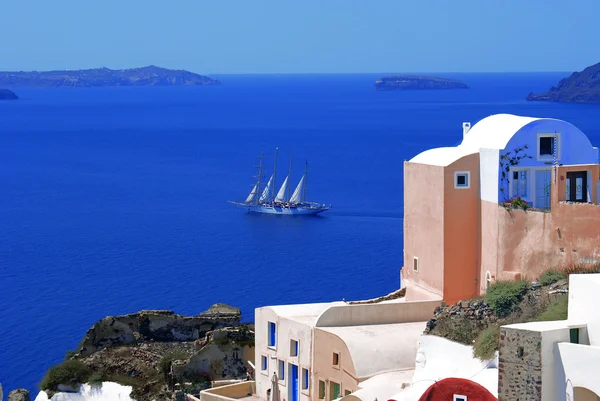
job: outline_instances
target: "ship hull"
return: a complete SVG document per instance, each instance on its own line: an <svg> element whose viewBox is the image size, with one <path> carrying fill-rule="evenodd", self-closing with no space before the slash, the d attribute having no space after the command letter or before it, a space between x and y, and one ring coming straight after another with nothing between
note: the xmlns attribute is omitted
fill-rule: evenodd
<svg viewBox="0 0 600 401"><path fill-rule="evenodd" d="M286 215L315 215L323 212L329 209L328 207L308 208L301 207L289 208L284 207L272 206L253 205L248 207L248 212L253 213L267 214Z"/></svg>
<svg viewBox="0 0 600 401"><path fill-rule="evenodd" d="M276 205L270 205L266 204L260 205L252 205L230 202L246 209L250 213L281 215L315 215L327 211L329 206L320 204L300 205L293 207L287 207Z"/></svg>

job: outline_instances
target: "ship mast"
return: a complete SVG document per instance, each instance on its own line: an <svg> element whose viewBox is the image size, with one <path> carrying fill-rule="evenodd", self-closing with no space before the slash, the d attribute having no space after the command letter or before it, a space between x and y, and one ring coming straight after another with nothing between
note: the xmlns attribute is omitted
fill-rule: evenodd
<svg viewBox="0 0 600 401"><path fill-rule="evenodd" d="M259 158L258 156L259 161L259 165L255 167L258 169L258 174L253 178L257 178L255 201L255 204L258 205L260 196L259 197L261 185L262 170L263 166L262 163L263 155L261 151Z"/></svg>
<svg viewBox="0 0 600 401"><path fill-rule="evenodd" d="M306 197L306 185L307 177L306 179L307 173L308 163L306 160L305 164L304 179L304 184L302 197L302 201L304 204Z"/></svg>
<svg viewBox="0 0 600 401"><path fill-rule="evenodd" d="M275 200L276 177L277 161L278 146L275 150L274 166L273 175L273 182L272 184L273 190L271 190L271 202L273 203Z"/></svg>
<svg viewBox="0 0 600 401"><path fill-rule="evenodd" d="M288 176L288 179L291 185L291 183L292 165L292 158L293 154L291 152L290 157L290 164ZM287 191L287 195L286 199L289 203L290 198L291 186L288 183Z"/></svg>

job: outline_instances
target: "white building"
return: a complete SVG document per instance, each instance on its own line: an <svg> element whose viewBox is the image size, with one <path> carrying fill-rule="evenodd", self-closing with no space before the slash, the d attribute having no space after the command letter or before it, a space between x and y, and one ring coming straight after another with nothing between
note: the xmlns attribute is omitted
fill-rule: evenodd
<svg viewBox="0 0 600 401"><path fill-rule="evenodd" d="M522 399L548 401L600 401L600 312L594 307L600 292L600 274L580 274L570 276L568 303L568 319L564 321L536 322L503 326L501 330L499 364L499 399L506 400Z"/></svg>
<svg viewBox="0 0 600 401"><path fill-rule="evenodd" d="M418 346L418 341L439 300L408 302L401 299L369 304L348 304L344 302L298 305L272 306L257 309L255 317L256 395L262 400L270 400L273 375L277 376L280 401L330 401L351 394L362 388L362 384L380 374L398 374L413 370Z"/></svg>

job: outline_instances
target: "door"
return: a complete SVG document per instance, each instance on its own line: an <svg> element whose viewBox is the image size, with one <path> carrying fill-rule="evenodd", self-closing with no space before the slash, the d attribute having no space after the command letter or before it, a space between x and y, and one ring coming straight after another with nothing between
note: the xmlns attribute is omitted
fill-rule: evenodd
<svg viewBox="0 0 600 401"><path fill-rule="evenodd" d="M536 170L535 175L535 202L534 207L541 209L549 209L550 207L551 176L551 169L546 169L542 170Z"/></svg>
<svg viewBox="0 0 600 401"><path fill-rule="evenodd" d="M289 392L290 390L289 399L291 401L299 401L299 377L298 366L290 363L289 381L290 385L289 386Z"/></svg>
<svg viewBox="0 0 600 401"><path fill-rule="evenodd" d="M567 178L568 188L569 192L567 198L569 201L576 202L587 202L587 172L583 171L579 172L567 172Z"/></svg>

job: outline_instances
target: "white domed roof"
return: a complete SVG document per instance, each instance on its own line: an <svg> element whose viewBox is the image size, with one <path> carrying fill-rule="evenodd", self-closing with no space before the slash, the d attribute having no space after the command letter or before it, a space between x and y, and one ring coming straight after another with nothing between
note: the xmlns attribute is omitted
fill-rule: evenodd
<svg viewBox="0 0 600 401"><path fill-rule="evenodd" d="M448 166L463 157L470 154L478 153L481 148L496 149L500 150L505 148L512 137L521 129L525 126L535 121L542 120L541 118L525 117L508 114L497 114L485 118L481 120L472 127L465 136L461 144L455 147L447 147L430 149L419 154L410 160L409 162L439 166Z"/></svg>

